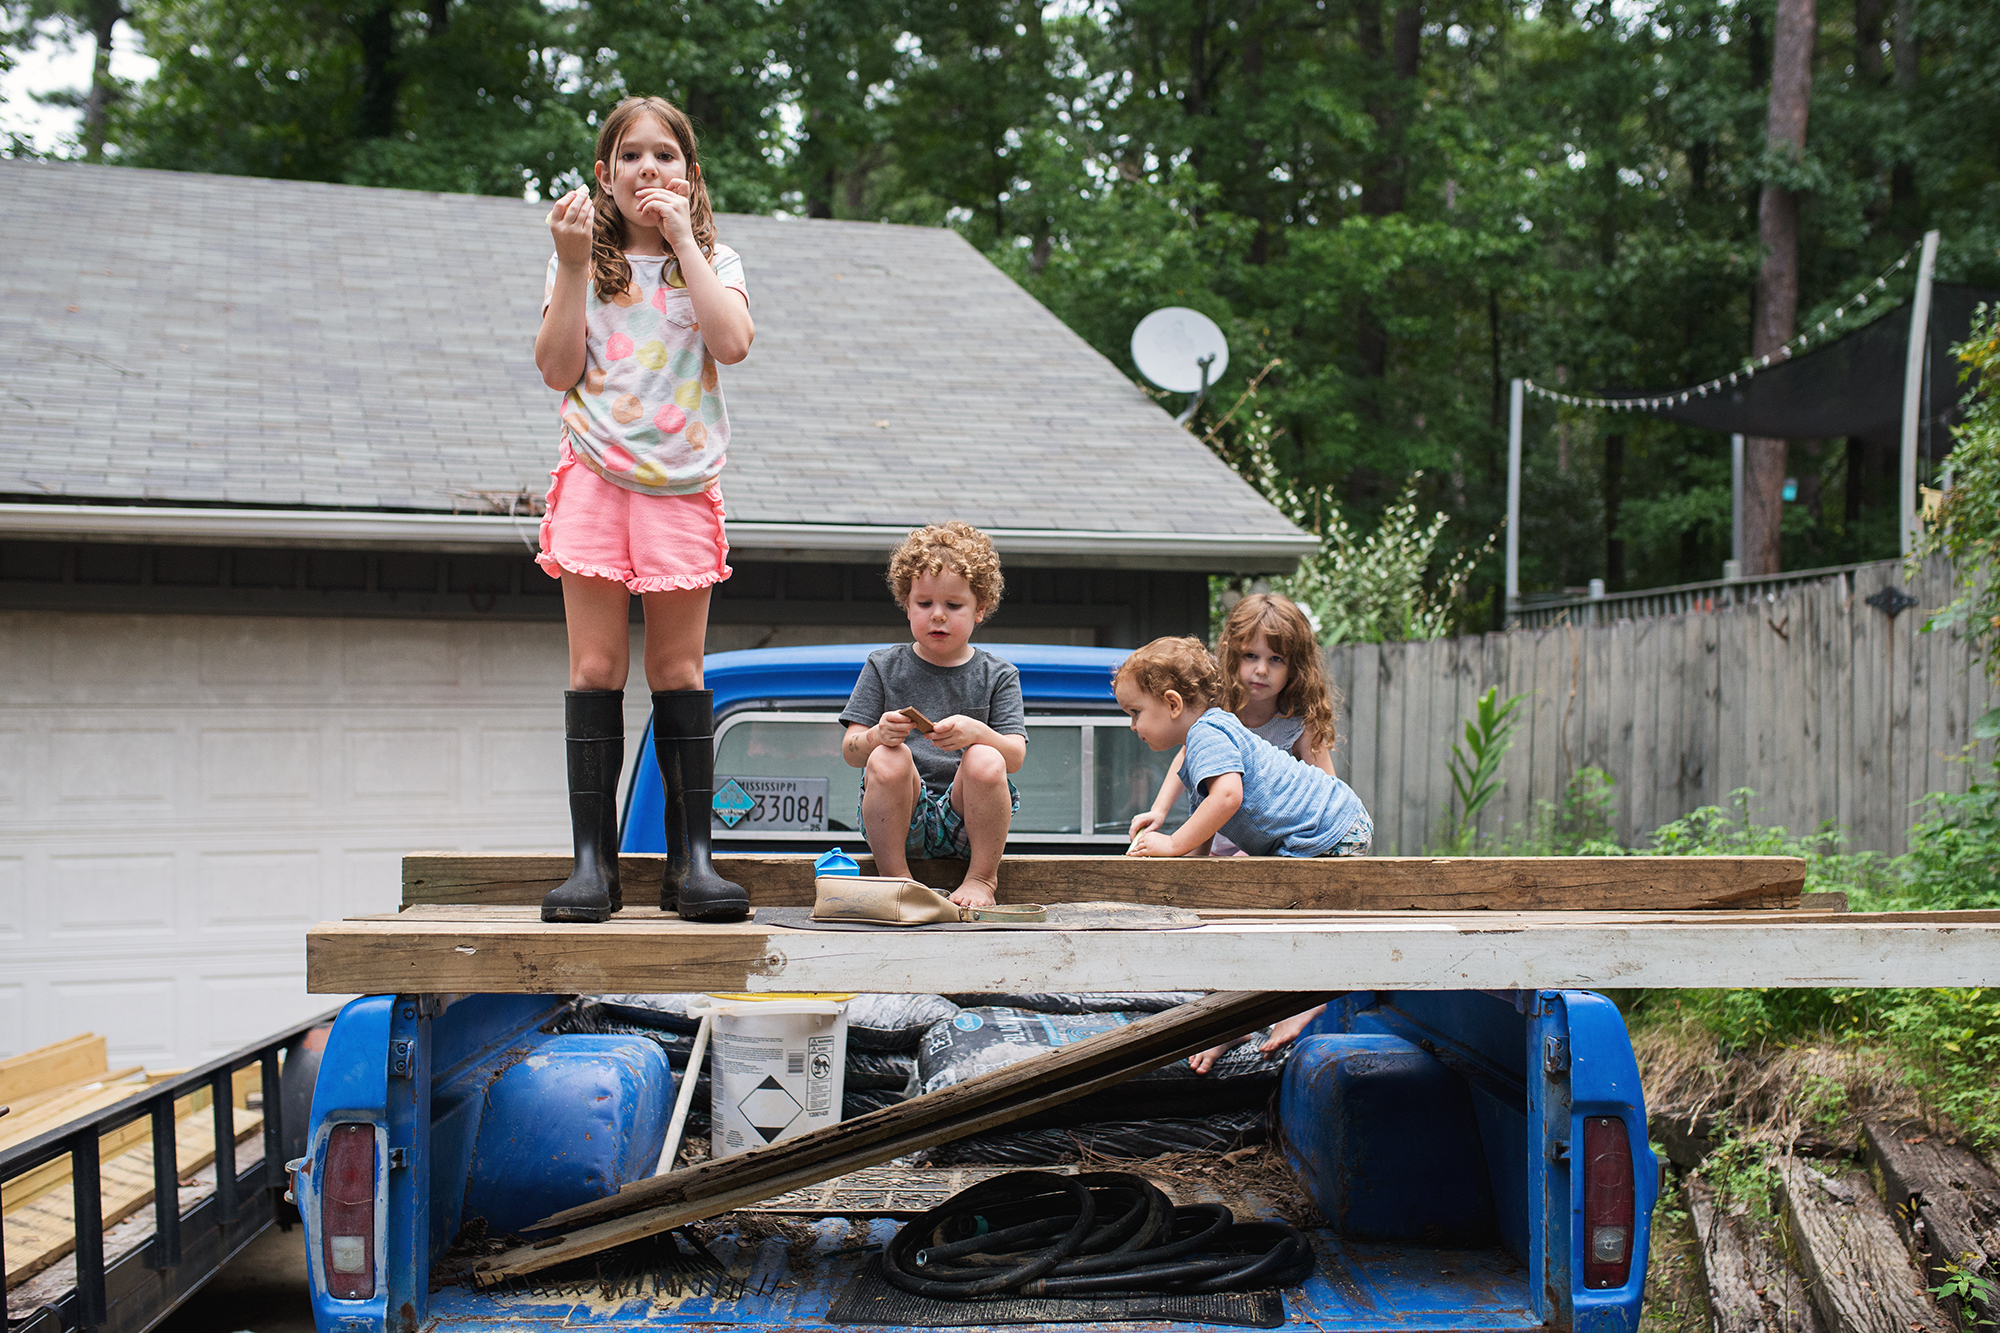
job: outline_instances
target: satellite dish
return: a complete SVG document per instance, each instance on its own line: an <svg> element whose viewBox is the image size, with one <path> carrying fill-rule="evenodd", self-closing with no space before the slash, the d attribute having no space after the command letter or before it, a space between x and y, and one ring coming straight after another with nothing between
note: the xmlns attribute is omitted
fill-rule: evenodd
<svg viewBox="0 0 2000 1333"><path fill-rule="evenodd" d="M1166 391L1196 395L1178 420L1183 424L1191 419L1210 386L1221 378L1228 365L1228 346L1220 328L1204 314L1185 307L1165 307L1146 315L1133 330L1130 349L1135 364L1148 381Z"/></svg>

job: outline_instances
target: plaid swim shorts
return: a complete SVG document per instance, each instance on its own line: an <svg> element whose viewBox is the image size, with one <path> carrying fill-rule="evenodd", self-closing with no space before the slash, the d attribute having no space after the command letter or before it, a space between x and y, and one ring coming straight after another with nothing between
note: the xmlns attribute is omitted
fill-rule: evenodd
<svg viewBox="0 0 2000 1333"><path fill-rule="evenodd" d="M1333 848L1324 855L1333 856L1366 856L1372 854L1372 841L1374 829L1371 817L1364 812L1359 816Z"/></svg>
<svg viewBox="0 0 2000 1333"><path fill-rule="evenodd" d="M935 793L925 786L918 795L906 841L906 854L921 859L967 859L970 853L969 839L964 828L962 815L951 806L949 789ZM862 814L862 802L865 798L865 783L862 793L857 796L856 827L866 829L866 824ZM1010 778L1008 786L1013 812L1018 813L1021 795Z"/></svg>

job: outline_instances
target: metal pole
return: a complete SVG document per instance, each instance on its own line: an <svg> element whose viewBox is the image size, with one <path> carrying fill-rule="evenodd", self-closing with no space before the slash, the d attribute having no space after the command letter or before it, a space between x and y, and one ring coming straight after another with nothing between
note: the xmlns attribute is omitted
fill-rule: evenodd
<svg viewBox="0 0 2000 1333"><path fill-rule="evenodd" d="M1507 478L1507 509L1505 539L1505 606L1509 616L1517 611L1520 603L1519 582L1519 536L1523 414L1525 392L1523 379L1516 378L1511 381Z"/></svg>
<svg viewBox="0 0 2000 1333"><path fill-rule="evenodd" d="M1744 494L1745 438L1742 434L1731 434L1732 495L1731 560L1740 566L1744 553Z"/></svg>
<svg viewBox="0 0 2000 1333"><path fill-rule="evenodd" d="M1916 513L1917 479L1916 461L1923 378L1928 340L1930 307L1936 255L1941 234L1935 230L1925 233L1912 306L1903 400L1900 475L1900 553L1907 558L1913 550L1919 525Z"/></svg>

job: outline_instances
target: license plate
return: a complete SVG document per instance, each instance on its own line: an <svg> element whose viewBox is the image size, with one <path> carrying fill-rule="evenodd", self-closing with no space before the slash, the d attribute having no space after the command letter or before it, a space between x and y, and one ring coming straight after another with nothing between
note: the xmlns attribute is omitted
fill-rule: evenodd
<svg viewBox="0 0 2000 1333"><path fill-rule="evenodd" d="M782 778L718 776L712 803L712 828L732 832L755 831L825 831L829 779L821 777Z"/></svg>

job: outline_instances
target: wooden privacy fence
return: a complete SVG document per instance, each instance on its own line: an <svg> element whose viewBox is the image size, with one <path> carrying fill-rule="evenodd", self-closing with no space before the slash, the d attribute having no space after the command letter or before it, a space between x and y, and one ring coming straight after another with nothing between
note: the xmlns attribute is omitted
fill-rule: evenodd
<svg viewBox="0 0 2000 1333"><path fill-rule="evenodd" d="M1753 818L1806 834L1831 821L1846 829L1850 849L1901 853L1926 792L1964 790L1983 771L1963 762L1972 722L2000 701L1966 642L1952 632L1920 633L1927 614L1953 598L1950 566L1935 558L1908 584L1899 561L1883 561L1738 607L1580 627L1561 624L1449 640L1338 646L1325 653L1332 678L1345 697L1336 767L1362 796L1375 820L1378 853L1412 855L1438 845L1451 814L1450 749L1486 688L1528 696L1517 712L1523 722L1501 768L1505 788L1481 816L1484 837L1522 832L1541 802L1556 802L1576 770L1595 765L1613 777L1617 837L1631 846L1653 829L1703 805L1726 805L1733 789L1754 789ZM1866 600L1894 587L1918 602L1894 617ZM1992 758L1990 741L1973 751L1981 762Z"/></svg>

